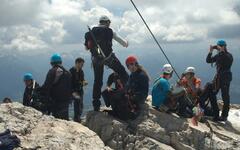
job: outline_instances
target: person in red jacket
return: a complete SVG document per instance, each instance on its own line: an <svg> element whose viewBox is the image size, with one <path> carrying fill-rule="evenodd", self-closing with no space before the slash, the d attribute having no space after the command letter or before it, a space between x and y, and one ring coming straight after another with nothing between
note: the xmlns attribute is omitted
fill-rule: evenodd
<svg viewBox="0 0 240 150"><path fill-rule="evenodd" d="M195 68L193 67L188 67L185 71L185 72L182 77L179 83L180 85L181 86L185 88L189 97L192 100L193 104L197 104L198 100L199 95L200 97L201 85L201 79L195 76Z"/></svg>

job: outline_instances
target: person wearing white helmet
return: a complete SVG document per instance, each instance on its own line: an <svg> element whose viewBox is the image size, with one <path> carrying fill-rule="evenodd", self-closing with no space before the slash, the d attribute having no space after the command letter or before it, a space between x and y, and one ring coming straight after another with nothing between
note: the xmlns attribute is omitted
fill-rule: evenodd
<svg viewBox="0 0 240 150"><path fill-rule="evenodd" d="M180 116L187 117L191 117L191 113L189 116L186 112L187 104L187 102L185 98L185 91L183 88L175 87L171 88L170 85L169 80L172 76L173 72L173 69L171 65L169 64L165 64L163 67L162 71L163 73L154 83L152 90L152 104L155 109L162 111L167 111L165 112L172 111L177 112ZM179 107L177 107L177 103L179 103Z"/></svg>
<svg viewBox="0 0 240 150"><path fill-rule="evenodd" d="M201 88L201 79L195 76L195 71L197 70L193 67L187 67L179 83L179 85L185 88L187 92L187 93L191 99L193 103L194 104L198 104L196 103L200 100L199 99Z"/></svg>
<svg viewBox="0 0 240 150"><path fill-rule="evenodd" d="M87 50L90 50L92 57L92 61L94 73L94 74L93 97L92 95L93 100L92 102L95 111L99 111L101 103L100 99L101 97L101 90L103 83L103 79L104 67L105 65L112 69L115 72L120 76L120 78L124 85L127 83L129 76L124 67L120 62L113 52L112 45L112 41L113 39L119 43L124 47L128 47L128 42L123 39L119 36L110 28L111 20L106 16L101 16L99 20L99 25L94 27L90 31L85 34L85 46Z"/></svg>
<svg viewBox="0 0 240 150"><path fill-rule="evenodd" d="M169 97L169 96L171 92L170 84L168 80L172 77L173 69L171 65L169 64L165 64L162 69L162 73L161 77L156 80L155 81L153 85L152 94L152 104L155 108L160 109L164 109L166 111L168 109L165 105L166 102Z"/></svg>

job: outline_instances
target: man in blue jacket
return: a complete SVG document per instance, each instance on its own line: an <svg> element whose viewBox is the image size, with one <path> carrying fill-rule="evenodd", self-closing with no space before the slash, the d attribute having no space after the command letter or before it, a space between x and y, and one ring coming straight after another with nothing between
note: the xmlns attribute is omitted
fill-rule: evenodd
<svg viewBox="0 0 240 150"><path fill-rule="evenodd" d="M167 107L163 104L165 103L168 96L171 91L170 86L170 84L168 80L172 77L173 70L171 65L169 64L165 64L163 67L163 75L155 81L153 86L152 93L152 104L156 109L160 109L160 107L161 105L161 109L167 110Z"/></svg>

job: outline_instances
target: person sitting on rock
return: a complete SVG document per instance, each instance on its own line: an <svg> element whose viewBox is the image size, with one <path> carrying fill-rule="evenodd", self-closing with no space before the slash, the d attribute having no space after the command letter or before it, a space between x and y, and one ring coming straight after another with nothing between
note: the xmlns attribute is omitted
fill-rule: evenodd
<svg viewBox="0 0 240 150"><path fill-rule="evenodd" d="M180 87L181 86L185 88L189 98L191 99L193 104L196 105L197 105L199 101L199 97L201 94L201 82L200 78L196 77L195 74L195 70L197 70L193 67L188 67L183 74L183 75L178 83Z"/></svg>
<svg viewBox="0 0 240 150"><path fill-rule="evenodd" d="M107 88L102 92L102 96L104 100L106 106L108 107L111 105L110 98L111 100L111 95L115 93L116 92L123 90L124 90L124 87L120 77L116 72L114 72L110 74L107 81ZM114 89L112 86L114 83Z"/></svg>
<svg viewBox="0 0 240 150"><path fill-rule="evenodd" d="M134 56L129 56L126 60L126 64L128 69L131 73L125 88L120 88L117 90L110 92L111 94L109 97L109 107L111 104L112 111L108 111L109 114L122 120L126 120L133 119L137 118L141 113L143 109L143 105L148 95L149 83L149 77L146 71L139 65L136 57Z"/></svg>
<svg viewBox="0 0 240 150"><path fill-rule="evenodd" d="M148 95L149 87L149 82L150 78L148 74L145 70L141 65L139 65L137 58L134 56L129 56L128 58L127 56L126 62L125 62L128 69L131 73L128 81L126 87L126 96L129 101L129 105L131 109L132 115L133 113L133 118L135 118L142 112L144 104Z"/></svg>
<svg viewBox="0 0 240 150"><path fill-rule="evenodd" d="M33 75L30 73L26 73L24 76L24 80L23 78L26 87L25 88L23 98L23 105L26 106L32 106L33 100L33 96L35 89L39 88L39 84L33 79Z"/></svg>
<svg viewBox="0 0 240 150"><path fill-rule="evenodd" d="M172 111L176 111L178 108L178 114L184 117L192 117L187 115L186 110L188 103L185 98L185 91L183 88L179 87L170 87L169 79L171 79L172 78L173 70L172 66L169 64L165 64L163 67L163 74L159 78L155 80L152 90L152 104L155 109L166 112ZM179 103L178 107L177 108L177 103Z"/></svg>

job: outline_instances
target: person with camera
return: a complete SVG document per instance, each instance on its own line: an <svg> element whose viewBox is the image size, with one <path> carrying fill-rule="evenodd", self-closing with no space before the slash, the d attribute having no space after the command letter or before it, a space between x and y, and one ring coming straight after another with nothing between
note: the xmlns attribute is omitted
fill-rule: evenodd
<svg viewBox="0 0 240 150"><path fill-rule="evenodd" d="M229 92L230 84L232 80L232 76L231 67L233 62L233 58L232 54L228 52L227 47L227 43L223 40L219 40L216 46L211 45L206 60L207 63L215 63L216 69L216 74L212 83L212 94L210 97L211 104L213 109L214 121L227 121L228 114L229 110L230 100ZM220 89L221 91L222 99L224 103L222 113L220 118L219 116L219 110L216 96ZM216 50L219 52L217 54L213 56L213 51Z"/></svg>

